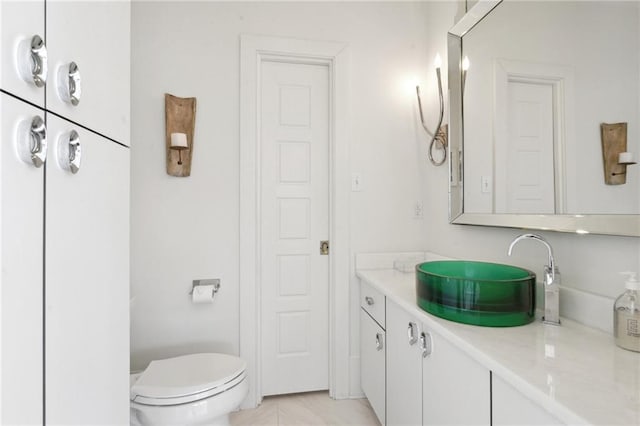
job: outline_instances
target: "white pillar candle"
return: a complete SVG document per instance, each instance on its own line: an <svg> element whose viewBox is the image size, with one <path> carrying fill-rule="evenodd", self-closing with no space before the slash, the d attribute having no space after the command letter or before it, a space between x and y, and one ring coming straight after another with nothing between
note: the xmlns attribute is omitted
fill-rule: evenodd
<svg viewBox="0 0 640 426"><path fill-rule="evenodd" d="M174 148L188 148L187 137L188 136L184 133L171 133L171 147Z"/></svg>
<svg viewBox="0 0 640 426"><path fill-rule="evenodd" d="M622 164L633 163L634 161L632 152L620 152L619 155L618 159L618 163Z"/></svg>

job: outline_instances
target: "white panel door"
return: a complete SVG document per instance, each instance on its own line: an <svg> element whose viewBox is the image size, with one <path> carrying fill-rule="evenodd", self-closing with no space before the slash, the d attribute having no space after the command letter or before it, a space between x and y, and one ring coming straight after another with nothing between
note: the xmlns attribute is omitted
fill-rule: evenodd
<svg viewBox="0 0 640 426"><path fill-rule="evenodd" d="M40 107L44 107L44 97L45 91L44 87L37 87L33 82L29 83L21 78L18 73L17 50L19 44L24 41L28 42L33 36L37 35L44 40L45 14L45 0L35 0L31 1L21 0L0 0L0 82L1 88Z"/></svg>
<svg viewBox="0 0 640 426"><path fill-rule="evenodd" d="M53 152L57 150L61 136L75 129L80 137L82 159L80 170L76 174L60 169L53 154L47 163L46 180L45 352L46 421L52 425L125 425L129 420L129 149L84 130L49 114L48 123Z"/></svg>
<svg viewBox="0 0 640 426"><path fill-rule="evenodd" d="M490 381L490 372L476 361L437 334L431 332L431 353L423 360L423 425L480 425L487 426L491 424L490 411L491 402Z"/></svg>
<svg viewBox="0 0 640 426"><path fill-rule="evenodd" d="M419 347L420 323L399 306L387 298L386 303L386 336L387 340L386 353L386 373L387 395L386 407L387 425L405 425L410 426L422 424L422 352Z"/></svg>
<svg viewBox="0 0 640 426"><path fill-rule="evenodd" d="M329 134L328 66L271 62L262 62L260 119L261 185L261 227L262 391L264 395L310 391L328 389L328 290L329 256L320 254L320 240L328 240L329 227L328 166Z"/></svg>
<svg viewBox="0 0 640 426"><path fill-rule="evenodd" d="M5 94L0 94L1 140L0 191L1 206L0 217L1 222L0 233L1 244L0 255L1 270L0 283L0 342L1 356L0 375L1 379L0 424L12 425L25 424L42 424L43 378L43 329L42 325L43 293L43 235L44 167L37 168L18 159L15 148L16 125L23 121L30 122L35 115L44 118L43 112Z"/></svg>
<svg viewBox="0 0 640 426"><path fill-rule="evenodd" d="M504 200L496 199L496 213L555 214L553 94L553 87L547 84L527 83L509 81L507 86L508 94L507 153L506 162L496 164L496 169L505 168L507 173L496 172L496 179L505 175L505 180L497 183L501 190L497 194L504 194Z"/></svg>
<svg viewBox="0 0 640 426"><path fill-rule="evenodd" d="M46 13L47 23L47 42L52 83L47 85L47 108L52 111L99 133L125 144L129 145L130 112L129 91L130 73L130 4L128 0L108 1L80 1L48 0ZM81 95L79 104L75 106L60 99L57 80L59 69L73 61L77 64L81 77Z"/></svg>

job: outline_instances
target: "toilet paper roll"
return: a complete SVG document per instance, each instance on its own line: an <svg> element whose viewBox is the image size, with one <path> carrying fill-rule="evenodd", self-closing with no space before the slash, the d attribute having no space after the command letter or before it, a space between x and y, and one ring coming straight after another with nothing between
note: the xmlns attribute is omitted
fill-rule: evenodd
<svg viewBox="0 0 640 426"><path fill-rule="evenodd" d="M197 304L206 303L213 303L214 291L214 285L201 285L193 287L192 298L192 302Z"/></svg>

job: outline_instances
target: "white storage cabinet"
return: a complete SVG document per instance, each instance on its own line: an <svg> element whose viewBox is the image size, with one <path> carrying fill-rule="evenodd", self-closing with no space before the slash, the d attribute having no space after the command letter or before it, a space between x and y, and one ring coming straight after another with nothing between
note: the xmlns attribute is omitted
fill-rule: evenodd
<svg viewBox="0 0 640 426"><path fill-rule="evenodd" d="M60 167L54 154L48 161L46 171L46 213L45 324L46 420L52 424L127 424L129 413L129 303L129 208L129 150L65 120L49 115L47 121L49 134L56 149L63 143L68 143L71 132L76 132L81 145L82 159L80 170L75 174ZM69 394L78 395L70 399Z"/></svg>
<svg viewBox="0 0 640 426"><path fill-rule="evenodd" d="M491 403L490 394L490 372L470 357L443 338L391 300L387 298L386 303L387 364L386 377L387 425L491 425L490 412Z"/></svg>
<svg viewBox="0 0 640 426"><path fill-rule="evenodd" d="M490 371L425 325L423 325L423 331L426 341L426 355L423 362L423 425L491 425L491 412Z"/></svg>
<svg viewBox="0 0 640 426"><path fill-rule="evenodd" d="M386 392L387 396L386 415L388 425L422 425L422 389L423 385L422 370L423 359L420 344L421 323L400 306L387 298L386 303L386 332L387 342L386 357L387 361L386 376Z"/></svg>
<svg viewBox="0 0 640 426"><path fill-rule="evenodd" d="M51 84L47 84L47 109L121 143L129 146L130 120L130 3L126 1L85 1L47 0L46 16L47 22L47 43ZM77 105L61 99L61 85L59 79L69 67L72 62L76 64L80 80L79 89L80 98Z"/></svg>
<svg viewBox="0 0 640 426"><path fill-rule="evenodd" d="M15 137L20 123L30 124L35 117L45 118L43 111L3 93L0 96L0 139L1 143L0 156L0 243L0 327L0 424L42 424L43 418L42 402L43 386L43 237L44 167L38 167L19 160L16 154Z"/></svg>
<svg viewBox="0 0 640 426"><path fill-rule="evenodd" d="M361 308L360 313L360 345L361 367L361 388L368 399L381 424L386 424L385 393L386 389L385 378L386 347L385 326L385 296L364 282L361 282L360 291Z"/></svg>
<svg viewBox="0 0 640 426"><path fill-rule="evenodd" d="M128 380L129 360L129 107L129 2L83 2L0 0L0 142L0 244L0 309L0 424L129 424ZM56 64L77 60L82 72L80 104L62 103L57 92L59 84ZM69 158L70 151L81 164L76 173L57 158ZM81 148L58 151L73 132ZM30 49L35 36L45 37L45 26L48 37L33 55ZM30 131L35 116L42 120L33 139ZM27 148L20 157L16 140L26 140ZM44 153L33 156L30 151L43 146L47 146L45 163ZM19 67L26 47L28 68ZM46 103L44 85L35 82L46 74ZM25 78L32 71L37 71L34 79Z"/></svg>
<svg viewBox="0 0 640 426"><path fill-rule="evenodd" d="M33 80L26 81L17 70L21 67L30 68L31 55L18 55L18 49L30 51L31 42L34 37L38 37L44 41L45 35L45 12L44 1L8 0L0 0L0 88L7 92L44 109L45 89L43 85L37 86ZM45 53L46 48L34 53L34 58Z"/></svg>

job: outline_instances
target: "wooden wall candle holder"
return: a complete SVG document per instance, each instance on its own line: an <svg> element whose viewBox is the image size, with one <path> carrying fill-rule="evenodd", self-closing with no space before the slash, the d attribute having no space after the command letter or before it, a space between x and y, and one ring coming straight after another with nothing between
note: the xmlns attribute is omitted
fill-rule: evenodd
<svg viewBox="0 0 640 426"><path fill-rule="evenodd" d="M601 123L601 136L603 155L605 182L608 185L618 185L626 183L627 164L619 163L619 154L627 151L627 122L609 124L607 123Z"/></svg>
<svg viewBox="0 0 640 426"><path fill-rule="evenodd" d="M165 93L165 119L166 135L165 139L166 147L166 173L172 176L185 177L190 175L193 152L196 106L196 98L181 98ZM172 148L171 141L171 133L181 133L186 134L187 143L187 147L176 147Z"/></svg>

